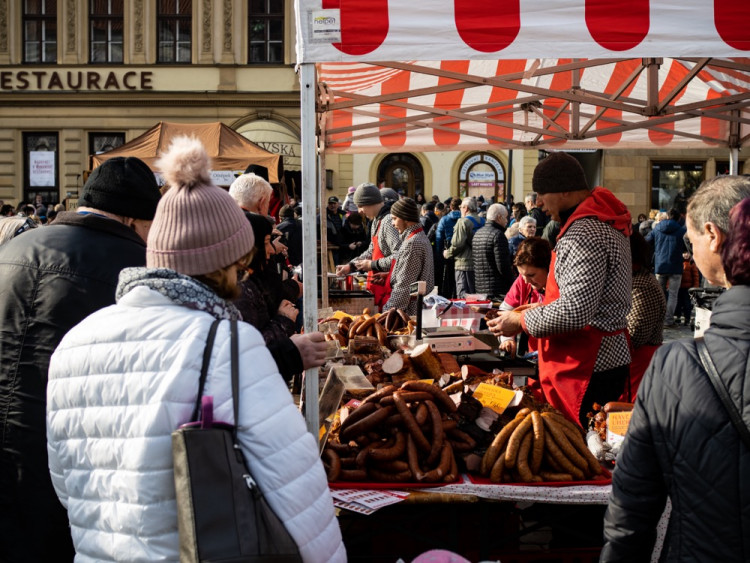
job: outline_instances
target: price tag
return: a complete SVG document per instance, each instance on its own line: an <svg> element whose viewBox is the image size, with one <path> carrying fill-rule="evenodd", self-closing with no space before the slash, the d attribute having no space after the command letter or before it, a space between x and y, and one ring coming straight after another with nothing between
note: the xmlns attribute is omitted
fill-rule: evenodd
<svg viewBox="0 0 750 563"><path fill-rule="evenodd" d="M473 395L482 405L491 409L501 415L516 397L516 391L485 383L480 383L475 390Z"/></svg>
<svg viewBox="0 0 750 563"><path fill-rule="evenodd" d="M423 382L428 384L432 384L434 383L434 379L421 379L418 381Z"/></svg>
<svg viewBox="0 0 750 563"><path fill-rule="evenodd" d="M624 439L632 414L632 411L622 411L620 412L609 412L607 418L607 442L614 444L620 442Z"/></svg>
<svg viewBox="0 0 750 563"><path fill-rule="evenodd" d="M322 440L325 435L327 431L326 425L325 424L321 426L319 430L319 441Z"/></svg>

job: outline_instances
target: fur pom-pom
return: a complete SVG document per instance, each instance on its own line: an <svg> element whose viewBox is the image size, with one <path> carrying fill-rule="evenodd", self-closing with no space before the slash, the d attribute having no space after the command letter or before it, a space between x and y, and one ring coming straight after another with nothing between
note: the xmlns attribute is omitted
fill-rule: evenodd
<svg viewBox="0 0 750 563"><path fill-rule="evenodd" d="M189 188L199 184L212 184L210 176L210 159L202 143L194 137L181 136L173 139L169 147L156 163L156 167L160 170L165 181L172 188L184 186Z"/></svg>

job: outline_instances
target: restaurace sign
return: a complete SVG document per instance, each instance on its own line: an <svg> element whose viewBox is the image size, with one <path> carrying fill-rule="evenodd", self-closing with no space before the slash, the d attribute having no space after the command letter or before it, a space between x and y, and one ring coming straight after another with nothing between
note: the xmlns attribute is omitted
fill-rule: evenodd
<svg viewBox="0 0 750 563"><path fill-rule="evenodd" d="M17 71L0 71L0 91L13 91L36 90L46 91L53 90L91 91L102 90L153 90L153 71L111 71L107 72L91 71L40 71L19 70Z"/></svg>

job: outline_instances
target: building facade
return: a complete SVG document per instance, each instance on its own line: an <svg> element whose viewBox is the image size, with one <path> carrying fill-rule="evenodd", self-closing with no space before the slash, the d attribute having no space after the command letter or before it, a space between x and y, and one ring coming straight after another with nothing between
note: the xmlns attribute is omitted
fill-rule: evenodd
<svg viewBox="0 0 750 563"><path fill-rule="evenodd" d="M283 154L285 170L300 170L299 84L295 71L293 2L283 0L0 0L0 200L16 204L41 194L47 204L76 198L90 167L90 156L130 141L160 121L195 122L221 121L271 152ZM531 176L540 151L487 151L325 155L326 192L344 197L347 187L366 181L384 183L412 196L421 192L424 196L504 195L510 191L518 203L531 189ZM681 151L656 147L642 150L609 149L575 153L584 166L590 182L611 188L630 208L634 216L654 208L668 208L705 178L724 171L728 165L727 149ZM287 186L298 194L301 186Z"/></svg>

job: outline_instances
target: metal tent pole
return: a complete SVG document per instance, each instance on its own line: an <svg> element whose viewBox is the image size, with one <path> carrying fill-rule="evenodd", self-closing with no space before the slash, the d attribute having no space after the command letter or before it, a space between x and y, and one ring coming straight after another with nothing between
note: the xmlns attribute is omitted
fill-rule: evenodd
<svg viewBox="0 0 750 563"><path fill-rule="evenodd" d="M318 176L316 170L317 157L316 152L316 115L315 111L316 83L315 65L311 63L302 63L300 68L301 153L302 157L302 210L304 293L303 291L304 314L304 329L307 334L317 330L317 295L316 208L318 192ZM319 396L318 368L305 370L305 417L308 430L317 438L319 426L318 400Z"/></svg>

